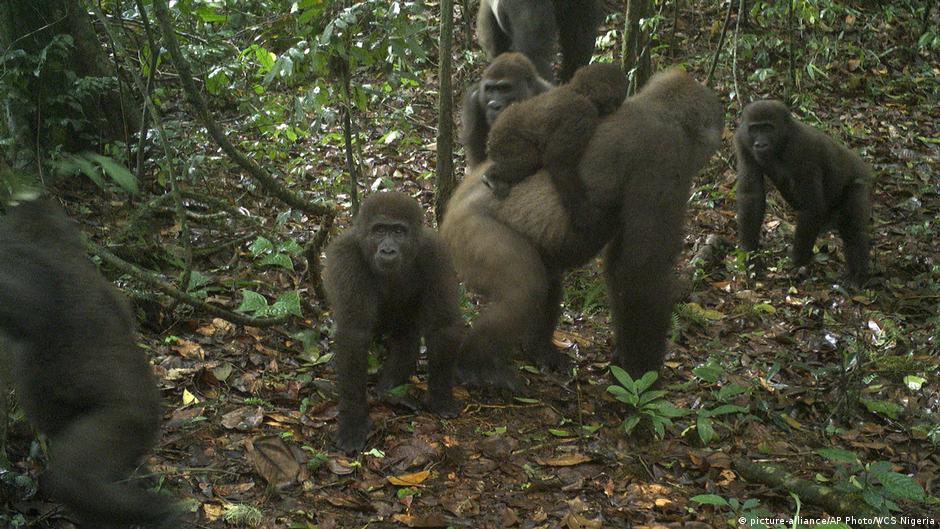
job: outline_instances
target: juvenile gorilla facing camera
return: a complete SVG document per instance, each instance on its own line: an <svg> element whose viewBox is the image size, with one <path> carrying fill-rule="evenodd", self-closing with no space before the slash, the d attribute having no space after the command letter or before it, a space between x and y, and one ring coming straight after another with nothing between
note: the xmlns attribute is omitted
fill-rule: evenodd
<svg viewBox="0 0 940 529"><path fill-rule="evenodd" d="M336 326L335 339L340 411L337 445L347 452L362 449L369 433L368 409L366 390L368 348L379 337L387 337L389 357L383 362L378 389L381 393L407 382L415 370L421 338L425 339L428 354L429 394L426 403L431 410L445 416L455 416L460 411L452 393L455 356L460 343L462 324L458 308L457 281L444 244L433 231L423 226L421 209L415 200L403 193L390 192L370 195L362 204L352 226L331 243L327 250L324 284Z"/></svg>
<svg viewBox="0 0 940 529"><path fill-rule="evenodd" d="M758 246L766 199L764 177L771 181L789 205L796 210L797 222L792 253L793 264L798 267L808 265L812 259L814 242L823 229L834 222L843 241L849 281L855 284L863 282L868 272L871 171L859 156L821 132L795 120L786 106L778 101L766 100L752 103L745 108L734 141L738 166L737 202L740 245L747 251L755 251Z"/></svg>
<svg viewBox="0 0 940 529"><path fill-rule="evenodd" d="M0 362L10 375L18 399L32 425L50 438L49 470L41 481L54 498L61 500L75 512L86 527L107 527L132 525L165 526L181 512L168 497L151 493L124 482L157 440L161 410L157 387L145 354L135 345L133 315L124 296L101 276L86 257L78 231L58 206L48 202L30 202L12 209L6 217L0 218Z"/></svg>

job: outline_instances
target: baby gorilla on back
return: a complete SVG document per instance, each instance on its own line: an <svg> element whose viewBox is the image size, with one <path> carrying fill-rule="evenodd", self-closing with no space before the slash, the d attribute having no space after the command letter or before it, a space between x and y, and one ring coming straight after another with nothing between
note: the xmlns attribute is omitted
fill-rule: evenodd
<svg viewBox="0 0 940 529"><path fill-rule="evenodd" d="M578 231L589 229L596 220L590 214L593 209L586 206L586 191L577 171L577 166L601 119L620 107L627 94L627 80L620 68L612 64L595 63L579 69L570 82L524 101L511 105L500 114L488 136L488 154L493 163L483 178L498 197L503 198L508 195L510 187L543 168L548 171L574 227Z"/></svg>
<svg viewBox="0 0 940 529"><path fill-rule="evenodd" d="M387 337L389 356L382 367L379 385L380 393L407 382L415 370L421 338L425 339L428 353L429 389L428 407L442 415L455 416L459 410L452 395L454 356L459 345L462 325L458 307L457 282L446 248L435 232L423 226L421 209L415 200L405 194L388 192L370 195L363 203L353 225L328 246L324 283L336 325L335 340L340 409L337 445L346 452L362 449L367 439L369 428L366 383L369 345L377 338Z"/></svg>

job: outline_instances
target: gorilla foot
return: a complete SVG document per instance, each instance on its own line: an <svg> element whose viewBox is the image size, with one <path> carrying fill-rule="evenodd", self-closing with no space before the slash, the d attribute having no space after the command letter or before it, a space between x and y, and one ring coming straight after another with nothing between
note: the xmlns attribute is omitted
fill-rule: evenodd
<svg viewBox="0 0 940 529"><path fill-rule="evenodd" d="M448 398L442 398L428 394L425 400L425 405L428 410L441 417L448 418L453 418L458 417L463 407L458 401L452 397Z"/></svg>
<svg viewBox="0 0 940 529"><path fill-rule="evenodd" d="M348 454L361 451L365 446L370 428L369 420L355 421L341 422L335 440L336 447Z"/></svg>
<svg viewBox="0 0 940 529"><path fill-rule="evenodd" d="M522 380L511 365L488 362L486 363L463 363L457 367L458 380L469 387L488 388L503 390L518 394L523 388Z"/></svg>
<svg viewBox="0 0 940 529"><path fill-rule="evenodd" d="M525 351L525 358L540 368L540 370L558 373L565 373L569 372L573 363L569 357L561 351L550 345L528 349Z"/></svg>

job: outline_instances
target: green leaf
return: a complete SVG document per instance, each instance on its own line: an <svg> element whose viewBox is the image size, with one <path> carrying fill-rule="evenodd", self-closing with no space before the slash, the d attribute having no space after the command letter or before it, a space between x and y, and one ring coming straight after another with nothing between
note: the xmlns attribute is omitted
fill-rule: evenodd
<svg viewBox="0 0 940 529"><path fill-rule="evenodd" d="M265 256L255 262L258 267L271 266L276 266L292 271L294 270L294 266L290 256L280 253L274 253Z"/></svg>
<svg viewBox="0 0 940 529"><path fill-rule="evenodd" d="M656 400L660 399L666 395L666 391L660 390L655 390L653 391L647 391L643 393L640 397L638 401L638 406L641 407L647 404Z"/></svg>
<svg viewBox="0 0 940 529"><path fill-rule="evenodd" d="M728 399L746 392L747 392L749 388L736 384L731 383L721 387L718 393L718 397L717 397L719 401L725 401Z"/></svg>
<svg viewBox="0 0 940 529"><path fill-rule="evenodd" d="M831 461L846 463L857 463L859 460L857 455L853 452L847 450L836 448L823 448L815 450L817 454Z"/></svg>
<svg viewBox="0 0 940 529"><path fill-rule="evenodd" d="M569 437L572 435L569 431L560 429L553 429L551 428L547 430L551 434L557 437Z"/></svg>
<svg viewBox="0 0 940 529"><path fill-rule="evenodd" d="M927 380L925 378L913 375L905 376L903 380L905 384L911 391L915 391L920 390Z"/></svg>
<svg viewBox="0 0 940 529"><path fill-rule="evenodd" d="M266 252L272 251L275 248L272 242L264 237L259 236L249 247L249 251L254 259L260 255Z"/></svg>
<svg viewBox="0 0 940 529"><path fill-rule="evenodd" d="M263 296L255 292L244 289L242 290L243 300L241 304L236 310L238 312L254 312L256 313L266 311L268 308L268 302Z"/></svg>
<svg viewBox="0 0 940 529"><path fill-rule="evenodd" d="M191 292L211 282L211 277L198 271L193 270L190 274L189 283L186 287L186 292Z"/></svg>
<svg viewBox="0 0 940 529"><path fill-rule="evenodd" d="M895 472L889 472L884 475L877 477L887 491L895 498L917 502L922 502L926 499L926 494L923 488L916 480L909 476Z"/></svg>
<svg viewBox="0 0 940 529"><path fill-rule="evenodd" d="M860 399L862 403L866 406L870 412L881 414L893 419L897 419L899 414L903 411L903 407L896 403L889 401L869 399Z"/></svg>
<svg viewBox="0 0 940 529"><path fill-rule="evenodd" d="M717 383L718 379L724 371L718 364L710 363L695 368L692 370L695 375L706 382L713 384Z"/></svg>
<svg viewBox="0 0 940 529"><path fill-rule="evenodd" d="M269 308L268 312L271 316L278 317L288 315L293 315L298 317L302 317L302 311L300 303L300 297L298 291L288 291L279 296L274 304Z"/></svg>
<svg viewBox="0 0 940 529"><path fill-rule="evenodd" d="M133 195L139 192L138 184L135 176L126 168L109 157L104 156L94 153L86 153L85 156L89 157L100 165L104 173L128 193Z"/></svg>
<svg viewBox="0 0 940 529"><path fill-rule="evenodd" d="M707 505L720 506L728 506L728 502L722 497L717 495L711 494L706 494L702 495L698 495L690 498L691 501L698 503Z"/></svg>
<svg viewBox="0 0 940 529"><path fill-rule="evenodd" d="M717 416L735 413L744 413L748 411L748 408L736 405L727 404L725 405L719 406L707 412L708 416L712 417Z"/></svg>
<svg viewBox="0 0 940 529"><path fill-rule="evenodd" d="M700 414L697 418L696 424L698 436L704 445L707 445L717 437L716 432L715 432L710 419L705 414Z"/></svg>
<svg viewBox="0 0 940 529"><path fill-rule="evenodd" d="M653 385L658 378L658 373L655 371L648 371L638 380L636 382L636 389L637 393L643 393Z"/></svg>
<svg viewBox="0 0 940 529"><path fill-rule="evenodd" d="M610 365L611 372L620 385L629 390L633 393L637 393L636 384L630 375L624 370L618 366L614 365Z"/></svg>
<svg viewBox="0 0 940 529"><path fill-rule="evenodd" d="M540 401L537 399L528 398L520 397L514 397L514 401L515 400L522 403L531 404L538 404Z"/></svg>
<svg viewBox="0 0 940 529"><path fill-rule="evenodd" d="M641 415L633 415L624 420L622 425L625 433L630 434L633 430L639 423L641 419Z"/></svg>

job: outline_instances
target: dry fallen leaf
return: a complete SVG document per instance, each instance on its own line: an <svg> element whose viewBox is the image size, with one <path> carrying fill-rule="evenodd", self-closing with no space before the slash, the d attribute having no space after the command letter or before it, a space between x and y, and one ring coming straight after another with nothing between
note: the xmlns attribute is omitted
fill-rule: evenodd
<svg viewBox="0 0 940 529"><path fill-rule="evenodd" d="M578 453L572 453L557 457L545 459L536 459L536 462L541 465L550 466L572 466L591 461L590 457L586 455Z"/></svg>
<svg viewBox="0 0 940 529"><path fill-rule="evenodd" d="M248 458L257 473L271 485L277 488L282 488L299 482L304 479L304 470L291 450L283 440L277 436L256 437L246 443Z"/></svg>
<svg viewBox="0 0 940 529"><path fill-rule="evenodd" d="M424 481L430 476L430 472L426 470L415 473L397 476L390 476L386 479L393 485L406 487L418 485Z"/></svg>

